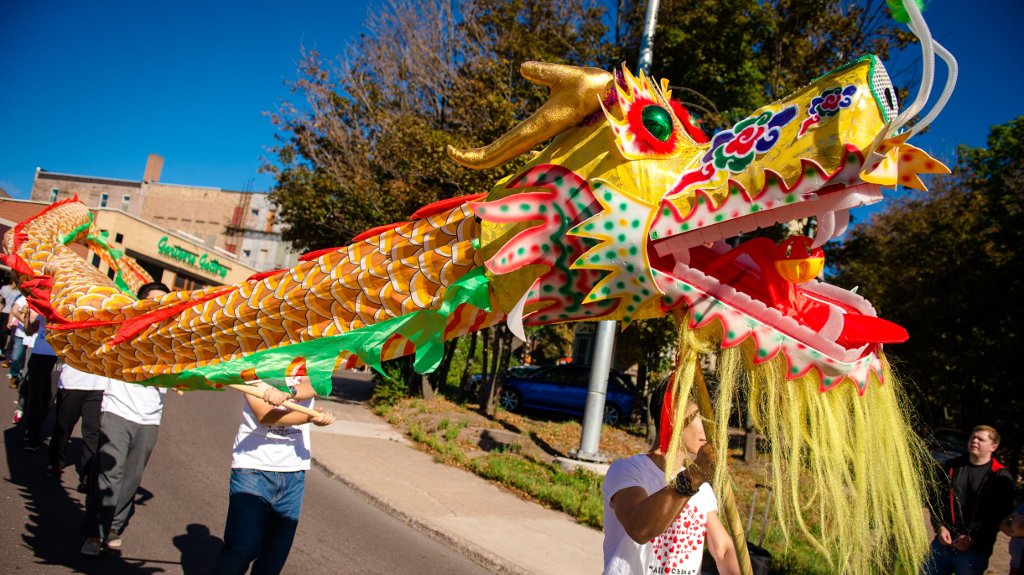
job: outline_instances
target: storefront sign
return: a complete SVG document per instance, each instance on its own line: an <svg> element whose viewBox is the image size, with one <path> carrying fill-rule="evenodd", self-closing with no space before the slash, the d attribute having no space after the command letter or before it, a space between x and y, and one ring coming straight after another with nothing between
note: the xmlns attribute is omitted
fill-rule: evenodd
<svg viewBox="0 0 1024 575"><path fill-rule="evenodd" d="M215 259L204 253L201 256L178 245L170 244L168 236L163 236L158 243L158 250L159 254L181 263L187 266L201 271L211 275L219 276L221 279L225 278L230 268L221 264Z"/></svg>

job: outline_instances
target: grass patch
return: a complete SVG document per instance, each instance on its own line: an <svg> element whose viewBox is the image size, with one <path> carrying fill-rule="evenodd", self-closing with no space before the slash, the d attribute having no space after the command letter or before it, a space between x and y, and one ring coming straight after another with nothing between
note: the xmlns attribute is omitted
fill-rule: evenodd
<svg viewBox="0 0 1024 575"><path fill-rule="evenodd" d="M510 452L493 452L484 456L471 460L468 467L481 476L514 488L551 507L567 513L585 525L601 529L602 521L601 476L584 470L579 470L569 473L551 465L534 462Z"/></svg>

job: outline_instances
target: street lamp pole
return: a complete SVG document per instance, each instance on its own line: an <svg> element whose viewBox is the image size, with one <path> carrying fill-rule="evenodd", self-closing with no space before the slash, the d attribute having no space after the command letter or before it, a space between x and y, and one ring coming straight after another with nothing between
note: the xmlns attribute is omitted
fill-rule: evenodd
<svg viewBox="0 0 1024 575"><path fill-rule="evenodd" d="M569 455L575 459L594 462L606 462L608 458L598 451L606 397L608 380L617 322L613 320L599 321L591 360L591 368L580 445L578 449L570 451ZM645 16L645 21L638 64L638 69L647 73L652 62L653 42L659 0L648 0Z"/></svg>

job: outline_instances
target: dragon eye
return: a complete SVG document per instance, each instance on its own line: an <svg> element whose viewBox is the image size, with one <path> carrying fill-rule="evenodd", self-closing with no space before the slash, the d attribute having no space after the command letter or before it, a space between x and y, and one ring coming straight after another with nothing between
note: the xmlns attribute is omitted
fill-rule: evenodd
<svg viewBox="0 0 1024 575"><path fill-rule="evenodd" d="M642 122L644 126L654 137L660 141L665 142L669 140L673 131L673 124L671 115L665 108L655 105L648 105L643 108L642 113Z"/></svg>

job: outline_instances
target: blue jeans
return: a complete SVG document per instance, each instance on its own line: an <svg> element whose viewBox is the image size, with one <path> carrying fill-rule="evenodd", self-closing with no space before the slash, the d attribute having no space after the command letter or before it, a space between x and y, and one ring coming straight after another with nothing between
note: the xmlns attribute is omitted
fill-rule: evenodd
<svg viewBox="0 0 1024 575"><path fill-rule="evenodd" d="M930 553L921 571L922 575L949 575L953 573L957 575L983 575L987 568L990 557L972 550L960 551L949 545L944 545L936 539L932 541Z"/></svg>
<svg viewBox="0 0 1024 575"><path fill-rule="evenodd" d="M275 472L247 469L232 469L230 484L230 498L224 537L224 544L212 572L221 575L243 575L254 560L252 575L278 574L282 570L290 551L302 506L305 472Z"/></svg>
<svg viewBox="0 0 1024 575"><path fill-rule="evenodd" d="M26 347L21 337L19 337L12 332L10 337L12 338L11 353L9 359L9 377L21 379L24 366L24 360L26 353Z"/></svg>

